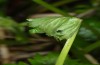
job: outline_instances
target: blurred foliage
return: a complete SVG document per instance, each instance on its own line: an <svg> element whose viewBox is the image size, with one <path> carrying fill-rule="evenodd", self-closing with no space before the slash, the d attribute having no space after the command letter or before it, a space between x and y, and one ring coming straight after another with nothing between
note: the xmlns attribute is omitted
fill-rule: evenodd
<svg viewBox="0 0 100 65"><path fill-rule="evenodd" d="M8 30L14 34L16 41L19 41L23 43L27 43L28 39L24 32L25 32L24 29L25 31L25 27L22 26L10 18L8 17L0 17L0 28L2 28L6 30ZM5 41L7 40L3 40ZM7 42L5 42L5 43L6 43Z"/></svg>
<svg viewBox="0 0 100 65"><path fill-rule="evenodd" d="M55 65L55 63L57 59L57 57L60 55L57 53L50 53L47 55L43 56L37 53L34 58L35 59L32 58L28 60L31 65ZM79 60L75 60L73 59L67 58L64 64L65 65L92 65L94 64L84 63L80 62ZM6 65L28 65L28 64L23 62L19 62L16 64L3 64Z"/></svg>
<svg viewBox="0 0 100 65"><path fill-rule="evenodd" d="M29 39L30 37L28 31L27 33L26 24L26 19L32 15L44 13L55 13L60 14L64 16L70 16L69 14L71 13L73 16L84 15L86 16L81 17L83 20L82 25L73 45L69 53L69 57L73 59L68 59L65 64L66 65L68 62L68 65L86 65L85 63L90 63L86 57L84 55L88 53L89 54L90 54L100 63L100 44L100 0L67 0L0 0L0 28L3 28L5 31L5 29L11 33L14 38L8 39L10 38L4 39L0 39L0 44L4 44L4 43L8 45L16 45L20 44L24 45L23 43L27 44L29 43ZM45 65L45 63L45 61L49 62L47 64L49 65L54 63L57 55L53 54L45 56L42 57L41 55L37 55L31 60L30 58L30 63L32 60L32 63L36 63L36 65L40 65L38 63ZM27 65L28 63L19 62L17 65L23 65ZM17 64L6 64L9 65L15 65ZM91 10L92 8L93 12L91 14ZM60 42L59 45L61 45ZM63 42L65 41L60 41ZM82 63L80 63L81 61ZM87 12L88 11L90 12ZM90 64L87 64L88 65Z"/></svg>

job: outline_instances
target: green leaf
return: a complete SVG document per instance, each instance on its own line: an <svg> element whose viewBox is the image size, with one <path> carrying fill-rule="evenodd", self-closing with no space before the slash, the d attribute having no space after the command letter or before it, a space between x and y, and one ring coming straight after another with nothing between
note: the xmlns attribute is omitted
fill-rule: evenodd
<svg viewBox="0 0 100 65"><path fill-rule="evenodd" d="M12 64L8 63L10 64L2 64L5 65L18 65L16 64Z"/></svg>
<svg viewBox="0 0 100 65"><path fill-rule="evenodd" d="M33 29L29 31L32 33L45 33L49 36L52 36L56 38L61 40L64 39L68 39L68 41L66 41L65 45L62 50L60 56L59 56L57 61L55 65L63 65L64 62L66 57L68 54L70 48L75 38L79 28L81 21L80 19L73 17L46 17L42 18L30 19L27 19L30 21L29 24L30 27L33 27Z"/></svg>
<svg viewBox="0 0 100 65"><path fill-rule="evenodd" d="M63 39L67 39L71 37L78 29L80 25L81 21L82 20L74 17L44 17L42 18L28 19L29 22L30 20L29 25L29 26L33 28L33 29L30 30L31 33L45 33L50 36L52 36L58 39L62 40Z"/></svg>
<svg viewBox="0 0 100 65"><path fill-rule="evenodd" d="M16 65L29 65L23 62L20 62Z"/></svg>
<svg viewBox="0 0 100 65"><path fill-rule="evenodd" d="M39 55L41 54L36 54L34 57L34 59L29 59L29 61L31 64L32 65L54 65L56 61L59 54L55 53L49 53L49 54L45 56Z"/></svg>
<svg viewBox="0 0 100 65"><path fill-rule="evenodd" d="M24 31L24 27L19 24L10 18L8 17L0 17L0 28L2 28L10 31L14 33L16 37L15 37L17 41L19 41L23 43L26 43L28 40L26 36Z"/></svg>
<svg viewBox="0 0 100 65"><path fill-rule="evenodd" d="M14 28L16 25L15 21L14 21L11 19L7 17L3 18L5 17L0 17L0 27L11 30L14 30Z"/></svg>

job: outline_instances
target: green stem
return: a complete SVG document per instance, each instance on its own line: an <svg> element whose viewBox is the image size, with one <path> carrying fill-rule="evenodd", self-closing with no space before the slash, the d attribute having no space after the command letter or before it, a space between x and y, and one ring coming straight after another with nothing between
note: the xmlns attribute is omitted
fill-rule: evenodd
<svg viewBox="0 0 100 65"><path fill-rule="evenodd" d="M66 4L76 1L77 0L62 0L52 3L51 4L56 7ZM44 12L48 10L49 9L45 8L40 11L43 12Z"/></svg>
<svg viewBox="0 0 100 65"><path fill-rule="evenodd" d="M100 41L98 41L90 45L85 48L84 49L85 52L88 53L99 47L100 47Z"/></svg>
<svg viewBox="0 0 100 65"><path fill-rule="evenodd" d="M77 0L62 0L58 1L52 4L55 6L59 6L70 3L75 1Z"/></svg>
<svg viewBox="0 0 100 65"><path fill-rule="evenodd" d="M61 52L55 65L63 65L67 55L68 55L68 53L71 47L74 40L76 36L77 32L75 32L73 36L67 40Z"/></svg>
<svg viewBox="0 0 100 65"><path fill-rule="evenodd" d="M67 14L61 10L52 5L49 4L41 0L33 0L34 2L39 4L52 11L58 13L62 15L67 16L69 14Z"/></svg>

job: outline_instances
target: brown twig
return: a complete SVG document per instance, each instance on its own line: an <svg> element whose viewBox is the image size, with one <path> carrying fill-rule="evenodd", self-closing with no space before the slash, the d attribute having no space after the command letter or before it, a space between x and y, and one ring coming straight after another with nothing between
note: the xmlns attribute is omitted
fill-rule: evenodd
<svg viewBox="0 0 100 65"><path fill-rule="evenodd" d="M13 60L16 60L25 58L34 57L35 54L37 53L43 55L47 54L49 51L44 51L46 52L36 52L34 53L35 52L31 53L17 54L13 54Z"/></svg>
<svg viewBox="0 0 100 65"><path fill-rule="evenodd" d="M78 15L75 17L82 18L88 16L93 15L96 10L97 9L92 8L94 9L89 9L89 10Z"/></svg>
<svg viewBox="0 0 100 65"><path fill-rule="evenodd" d="M89 54L85 54L84 56L86 57L88 61L89 61L93 64L99 64L99 63L93 56Z"/></svg>

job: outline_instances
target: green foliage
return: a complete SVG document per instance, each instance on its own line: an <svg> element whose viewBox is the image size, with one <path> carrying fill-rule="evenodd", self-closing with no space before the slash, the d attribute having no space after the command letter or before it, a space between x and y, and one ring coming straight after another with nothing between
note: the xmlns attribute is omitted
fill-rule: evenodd
<svg viewBox="0 0 100 65"><path fill-rule="evenodd" d="M77 18L73 17L46 17L42 18L30 19L27 20L30 21L29 24L30 27L32 27L34 28L29 31L32 33L45 33L50 36L52 36L56 38L61 40L64 39L68 39L69 38L76 32L80 25L80 22L81 20Z"/></svg>
<svg viewBox="0 0 100 65"><path fill-rule="evenodd" d="M9 18L5 17L0 17L0 27L1 27L5 29L12 30L12 31L16 29L13 29L19 25L16 23L16 22Z"/></svg>
<svg viewBox="0 0 100 65"><path fill-rule="evenodd" d="M86 59L84 59L84 54L87 53L91 52L95 54L94 56L96 56L98 55L94 52L98 51L95 49L100 47L100 21L99 23L100 15L100 0L89 0L85 1L81 0L62 0L58 2L58 0L56 2L52 2L48 3L50 2L47 3L47 0L46 1L46 2L42 0L33 0L35 3L34 3L36 6L36 3L39 4L41 4L39 5L41 6L37 5L37 7L31 8L40 13L42 11L44 14L48 9L51 14L51 11L56 13L59 14L66 16L71 12L75 14L75 15L84 14L88 17L92 15L92 14L96 14L91 18L89 18L85 19L87 17L84 17L84 21L83 20L82 27L81 26L80 31L72 47L71 52L75 58L81 59L80 60L79 62L75 60L72 60L72 58L70 62L70 59L67 60L65 64L70 65L93 65L91 64L87 64L84 62L88 60ZM10 31L15 33L16 41L12 40L14 41L6 40L0 40L0 43L10 43L8 44L12 43L14 45L19 44L17 43L23 42L27 43L27 40L26 35L23 29L25 28L21 26L17 23L16 22L9 18L3 17L5 12L4 9L6 9L5 6L5 4L7 0L0 0L0 27L1 25L4 29L5 28ZM42 60L44 59L49 63L46 63L46 64L50 65L50 62L51 64L52 65L56 62L55 61L51 62L47 61L48 60L44 58L46 57L44 56L37 55L34 59L29 60L31 65L32 63L38 65L40 64L40 65L44 64L45 65L45 63L46 62ZM8 65L28 65L28 64L21 62L14 64L5 64ZM36 29L36 28L31 31L35 33L38 32L45 32L38 29ZM94 12L91 13L91 11L89 12L86 11L90 10L92 9L96 11L96 13ZM21 11L15 8L17 10L15 11L20 11L21 14L27 12ZM49 58L53 59L53 55L52 53L52 57ZM39 22L33 22L37 24ZM45 8L41 7L42 6L46 7ZM84 63L79 63L80 61ZM31 63L31 61L32 61L34 62ZM99 59L99 54L98 57ZM14 13L13 15L15 15ZM68 36L67 34L66 36ZM30 7L29 8L30 10ZM9 10L10 12L10 9ZM88 13L85 13L86 12ZM96 15L98 16L95 16ZM95 18L97 19L94 19ZM97 61L97 58L96 59ZM42 61L39 61L40 60Z"/></svg>
<svg viewBox="0 0 100 65"><path fill-rule="evenodd" d="M8 30L14 33L15 34L15 38L18 42L19 41L23 43L26 43L28 39L27 38L24 32L24 27L17 23L15 21L8 17L0 17L0 28L2 28L6 30Z"/></svg>
<svg viewBox="0 0 100 65"><path fill-rule="evenodd" d="M34 58L29 59L29 63L32 65L54 65L56 61L59 54L57 53L52 53L54 52L50 53L47 55L43 56L39 54L36 54L34 57ZM64 64L65 65L92 65L94 64L84 63L80 62L79 60L75 60L68 58L67 58ZM12 64L3 64L6 65L30 65L23 62L18 62L20 63Z"/></svg>
<svg viewBox="0 0 100 65"><path fill-rule="evenodd" d="M20 62L16 65L27 65L27 64L23 62Z"/></svg>
<svg viewBox="0 0 100 65"><path fill-rule="evenodd" d="M39 55L41 54L36 54L34 58L35 59L29 59L29 62L33 65L54 65L57 59L58 55L58 54L49 53L49 54L45 56ZM39 59L39 60L38 61L38 59Z"/></svg>
<svg viewBox="0 0 100 65"><path fill-rule="evenodd" d="M63 65L64 61L65 61L65 57L67 56L71 46L75 38L80 25L81 21L80 19L72 17L46 17L44 18L30 19L28 20L30 21L29 24L30 27L33 27L33 29L29 32L34 33L45 33L50 36L52 36L56 38L61 40L65 39L69 39L68 40L65 44L65 46L64 46L60 55L56 63L56 65Z"/></svg>

